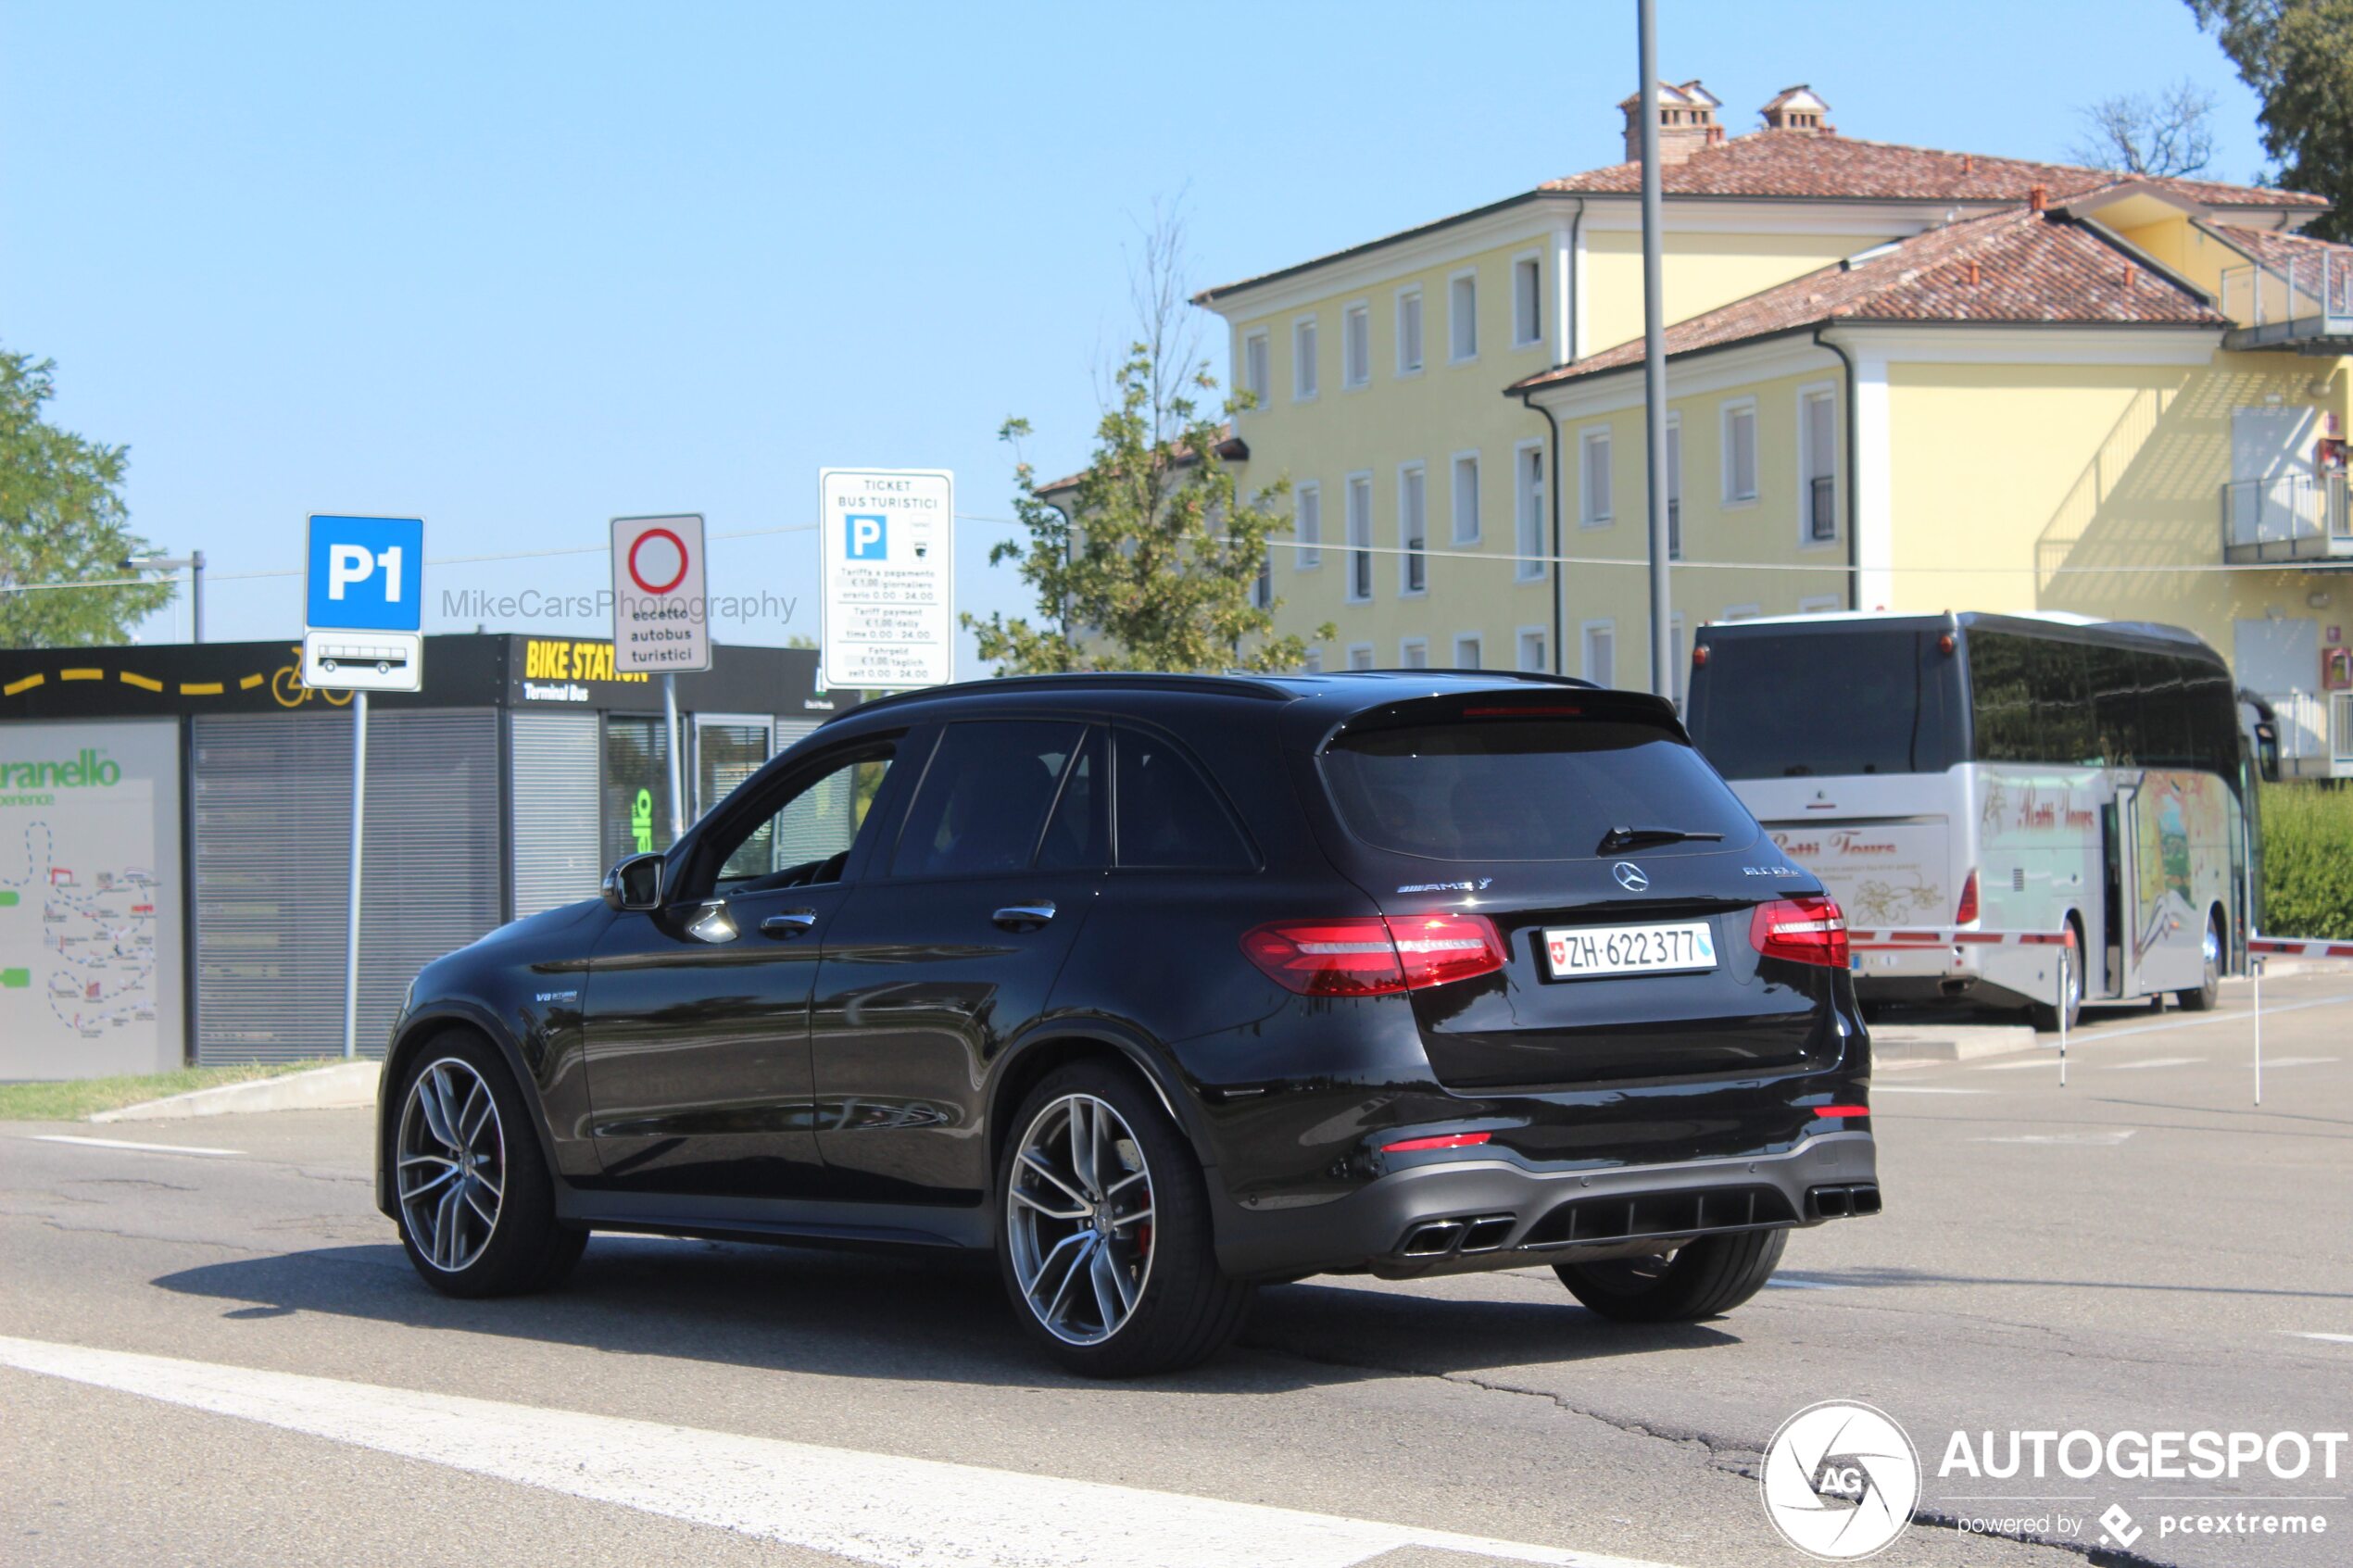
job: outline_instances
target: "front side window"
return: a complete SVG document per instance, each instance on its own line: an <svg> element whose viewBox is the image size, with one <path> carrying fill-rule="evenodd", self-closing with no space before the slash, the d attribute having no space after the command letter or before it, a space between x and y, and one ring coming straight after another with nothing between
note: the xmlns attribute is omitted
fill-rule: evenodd
<svg viewBox="0 0 2353 1568"><path fill-rule="evenodd" d="M982 721L948 725L937 744L900 834L890 869L893 877L922 878L1001 873L1030 867L1048 815L1082 734L1078 723L1045 721Z"/></svg>
<svg viewBox="0 0 2353 1568"><path fill-rule="evenodd" d="M799 786L774 811L740 825L733 841L719 844L724 859L718 876L719 892L746 893L786 886L812 885L837 881L890 766L890 749L884 747L844 759Z"/></svg>
<svg viewBox="0 0 2353 1568"><path fill-rule="evenodd" d="M1117 822L1117 863L1124 869L1250 870L1256 862L1230 815L1199 769L1169 742L1137 731L1122 729L1116 733L1114 790Z"/></svg>

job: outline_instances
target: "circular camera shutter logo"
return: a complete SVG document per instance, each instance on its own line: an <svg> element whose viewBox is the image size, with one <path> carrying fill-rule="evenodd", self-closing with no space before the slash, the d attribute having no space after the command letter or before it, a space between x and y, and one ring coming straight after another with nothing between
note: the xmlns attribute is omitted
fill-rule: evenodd
<svg viewBox="0 0 2353 1568"><path fill-rule="evenodd" d="M1798 1411L1776 1432L1766 1451L1760 1486L1766 1513L1782 1537L1800 1551L1824 1561L1852 1561L1876 1554L1904 1533L1919 1498L1921 1473L1918 1454L1905 1432L1891 1417L1872 1407L1853 1402L1825 1401Z"/></svg>

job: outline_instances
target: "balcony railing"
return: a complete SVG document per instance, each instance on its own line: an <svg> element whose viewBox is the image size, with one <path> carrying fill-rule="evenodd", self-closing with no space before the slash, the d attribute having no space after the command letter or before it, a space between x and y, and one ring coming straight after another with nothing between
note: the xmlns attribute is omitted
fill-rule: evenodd
<svg viewBox="0 0 2353 1568"><path fill-rule="evenodd" d="M2288 563L2307 561L2341 561L2353 566L2353 517L2349 517L2346 475L2296 473L2225 483L2221 488L2221 523L2224 561L2233 564Z"/></svg>
<svg viewBox="0 0 2353 1568"><path fill-rule="evenodd" d="M2226 346L2243 348L2307 341L2326 336L2353 336L2353 259L2333 250L2296 256L2278 265L2252 262L2221 271L2221 308L2239 325L2226 337Z"/></svg>
<svg viewBox="0 0 2353 1568"><path fill-rule="evenodd" d="M1808 481L1809 495L1808 539L1815 542L1831 541L1837 537L1834 478L1829 475L1817 475Z"/></svg>

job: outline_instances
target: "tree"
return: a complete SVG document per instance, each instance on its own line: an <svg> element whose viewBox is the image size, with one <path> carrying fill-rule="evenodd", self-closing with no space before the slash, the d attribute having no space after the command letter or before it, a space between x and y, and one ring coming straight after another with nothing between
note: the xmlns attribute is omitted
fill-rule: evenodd
<svg viewBox="0 0 2353 1568"><path fill-rule="evenodd" d="M102 445L45 422L41 410L54 395L54 362L0 349L0 646L84 646L125 641L132 625L170 602L175 590L170 582L148 582L103 587L27 589L39 585L122 578L120 560L154 551L153 546L129 531L120 490L127 462L127 447Z"/></svg>
<svg viewBox="0 0 2353 1568"><path fill-rule="evenodd" d="M2353 242L2353 0L2186 0L2201 26L2214 32L2242 78L2263 102L2259 117L2266 153L2277 164L2277 183L2329 198L2334 207L2303 231L2321 238Z"/></svg>
<svg viewBox="0 0 2353 1568"><path fill-rule="evenodd" d="M1297 668L1305 659L1301 636L1273 636L1275 603L1262 608L1252 601L1274 533L1289 529L1287 479L1246 495L1220 451L1227 433L1202 405L1217 389L1205 363L1193 360L1197 333L1187 318L1182 221L1175 212L1157 212L1129 278L1139 331L1129 351L1112 374L1090 461L1065 507L1042 497L1020 445L1032 432L1026 419L1009 419L999 433L1015 451L1013 509L1026 537L1000 542L989 553L992 567L1012 561L1035 594L1039 618L961 617L977 634L979 652L1004 674L1094 670L1202 671L1230 667L1266 671ZM1250 405L1245 392L1218 406L1225 417Z"/></svg>
<svg viewBox="0 0 2353 1568"><path fill-rule="evenodd" d="M2081 111L2085 130L2068 154L2078 163L2122 173L2151 176L2184 176L2198 173L2208 166L2213 153L2212 116L2215 96L2186 79L2153 94L2126 94L2107 98Z"/></svg>

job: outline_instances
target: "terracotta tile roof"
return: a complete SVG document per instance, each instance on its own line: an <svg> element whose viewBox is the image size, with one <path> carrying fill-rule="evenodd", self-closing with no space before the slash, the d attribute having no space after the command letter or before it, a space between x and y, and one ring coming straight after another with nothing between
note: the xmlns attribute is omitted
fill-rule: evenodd
<svg viewBox="0 0 2353 1568"><path fill-rule="evenodd" d="M1216 447L1217 457L1228 462L1245 461L1251 456L1247 443L1234 434L1231 422L1227 421L1219 427L1220 438ZM1085 475L1081 470L1034 487L1035 494L1050 497L1063 492L1075 491ZM1180 445L1176 452L1176 462L1182 467L1193 458L1190 447Z"/></svg>
<svg viewBox="0 0 2353 1568"><path fill-rule="evenodd" d="M2303 235L2259 230L2216 222L2205 226L2251 259L2284 272L2292 261L2306 262L2332 257L2336 267L2353 266L2353 246Z"/></svg>
<svg viewBox="0 0 2353 1568"><path fill-rule="evenodd" d="M2045 184L2051 201L2065 200L2117 182L2111 172L2060 164L1952 152L1805 132L1765 130L1705 145L1661 171L1662 189L1668 195L1799 197L1901 200L2024 201L2032 185ZM2276 208L2323 208L2326 200L2301 193L2183 179L2151 179L2147 182L2177 191L2189 199L2209 206ZM1641 164L1629 161L1548 182L1541 189L1571 193L1638 193Z"/></svg>
<svg viewBox="0 0 2353 1568"><path fill-rule="evenodd" d="M1689 354L1811 326L1844 321L1992 322L2028 324L2141 324L2227 327L2230 323L2196 292L2146 266L2083 223L2019 207L1931 229L1853 266L1835 264L1669 327L1665 334L1668 356ZM1520 381L1506 392L1518 392L1641 364L1645 347L1639 337L1579 361Z"/></svg>

